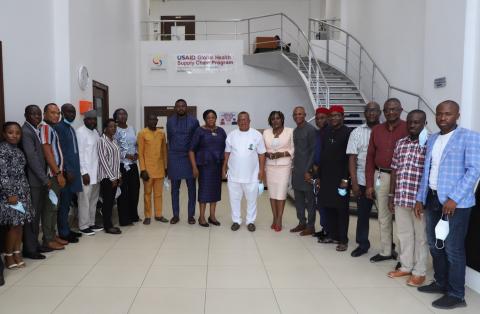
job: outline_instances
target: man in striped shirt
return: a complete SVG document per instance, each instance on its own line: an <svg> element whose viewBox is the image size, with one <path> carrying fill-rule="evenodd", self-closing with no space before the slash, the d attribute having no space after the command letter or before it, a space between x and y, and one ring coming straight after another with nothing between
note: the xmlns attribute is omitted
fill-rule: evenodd
<svg viewBox="0 0 480 314"><path fill-rule="evenodd" d="M57 237L55 228L57 220L58 204L58 199L60 195L60 189L64 187L66 183L63 173L63 156L58 135L53 126L60 120L60 111L57 105L53 103L49 103L44 108L44 120L40 126L40 133L42 148L47 164L47 172L51 185L50 190L54 192L57 199L49 198L42 216L43 241L45 246L55 250L59 250L64 249L64 245L69 243Z"/></svg>
<svg viewBox="0 0 480 314"><path fill-rule="evenodd" d="M350 136L347 148L347 153L349 156L349 170L351 179L352 191L357 201L357 216L356 239L358 247L351 252L351 257L357 257L367 253L370 247L370 243L368 239L369 231L369 222L370 214L373 204L373 200L367 198L365 194L366 189L365 170L366 160L371 131L374 126L378 125L381 112L379 104L375 102L369 102L366 106L364 111L366 123L353 130Z"/></svg>

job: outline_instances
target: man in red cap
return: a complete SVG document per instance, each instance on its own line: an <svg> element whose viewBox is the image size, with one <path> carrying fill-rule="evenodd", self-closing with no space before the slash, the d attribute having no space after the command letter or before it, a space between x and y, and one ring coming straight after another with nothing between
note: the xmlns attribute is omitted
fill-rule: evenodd
<svg viewBox="0 0 480 314"><path fill-rule="evenodd" d="M316 132L315 153L314 158L314 173L317 173L317 170L320 164L320 160L321 150L323 138L328 126L327 122L330 111L328 108L319 106L316 110L315 119L315 123L318 129ZM327 229L327 219L326 214L324 208L319 206L318 192L315 196L315 207L318 211L320 216L320 224L322 228L319 232L314 233L314 236L320 239L326 238L328 232Z"/></svg>
<svg viewBox="0 0 480 314"><path fill-rule="evenodd" d="M348 204L349 200L348 179L348 159L346 150L351 130L344 123L344 107L337 105L330 107L329 122L329 127L326 132L323 141L320 165L319 169L320 185L319 197L320 201L320 206L325 208L327 214L328 230L328 236L318 242L322 243L333 243L337 244L336 251L346 251L348 247L348 227L349 219Z"/></svg>

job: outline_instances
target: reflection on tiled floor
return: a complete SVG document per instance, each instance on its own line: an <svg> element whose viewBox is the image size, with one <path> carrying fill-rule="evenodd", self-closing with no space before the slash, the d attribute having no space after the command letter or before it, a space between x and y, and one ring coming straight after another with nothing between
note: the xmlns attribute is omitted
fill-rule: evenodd
<svg viewBox="0 0 480 314"><path fill-rule="evenodd" d="M181 206L183 210L180 223L174 226L153 221L148 227L141 224L122 229L122 235L118 236L99 233L91 237L82 237L79 244L70 244L65 251L47 254L47 259L43 261L26 260L27 267L20 270L5 270L7 285L0 289L0 313L103 313L157 313L260 314L281 313L285 314L338 313L433 313L437 311L429 305L436 296L422 294L405 285L405 279L389 279L385 274L395 265L392 261L375 264L369 262L369 257L376 253L375 248L378 244L378 228L376 220L371 221L372 250L365 256L354 259L349 254L354 247L355 216L351 218L349 251L337 253L334 246L318 244L313 237L300 237L287 231L296 224L295 209L288 201L284 219L284 230L277 234L270 229L271 215L267 192L260 197L256 233L247 232L245 225L237 232L231 232L228 196L224 185L223 198L219 205L217 217L223 224L219 227L203 228L197 225L188 225L185 218L186 198L185 186L182 186ZM467 288L467 308L448 313L478 313L480 306L480 295ZM170 195L164 197L165 216L171 217Z"/></svg>

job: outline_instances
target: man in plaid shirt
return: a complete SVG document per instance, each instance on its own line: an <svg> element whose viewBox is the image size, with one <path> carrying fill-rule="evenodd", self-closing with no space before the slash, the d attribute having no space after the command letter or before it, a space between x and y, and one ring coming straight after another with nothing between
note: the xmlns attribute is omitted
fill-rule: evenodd
<svg viewBox="0 0 480 314"><path fill-rule="evenodd" d="M396 145L392 158L389 200L388 206L391 212L395 212L397 228L397 233L400 243L400 259L401 267L388 273L389 277L393 278L405 276L410 276L407 281L407 285L418 287L424 283L426 273L428 254L428 249L426 237L426 228L425 219L422 214L416 218L414 210L416 200L416 196L423 173L426 150L425 142L420 143L419 136L425 126L426 116L425 112L418 110L412 110L407 117L407 127L409 135L399 140Z"/></svg>

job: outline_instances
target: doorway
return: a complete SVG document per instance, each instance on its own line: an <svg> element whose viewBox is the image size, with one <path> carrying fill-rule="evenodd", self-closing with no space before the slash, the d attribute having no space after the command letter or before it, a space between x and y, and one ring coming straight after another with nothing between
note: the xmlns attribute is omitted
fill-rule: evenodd
<svg viewBox="0 0 480 314"><path fill-rule="evenodd" d="M166 123L168 117L175 113L174 106L145 106L144 108L144 112L143 123L146 128L146 121L149 115L152 114L159 118L158 119L157 128L161 129L166 133ZM187 108L187 114L192 116L196 118L197 116L197 107L188 105Z"/></svg>
<svg viewBox="0 0 480 314"><path fill-rule="evenodd" d="M2 43L0 40L0 125L2 125L2 127L5 120L5 113L4 94L3 75L3 64L2 47ZM1 134L0 137L1 139Z"/></svg>
<svg viewBox="0 0 480 314"><path fill-rule="evenodd" d="M105 120L109 118L109 90L108 86L99 82L92 80L93 92L93 109L97 111L97 129L101 135L103 131L103 124Z"/></svg>
<svg viewBox="0 0 480 314"><path fill-rule="evenodd" d="M195 15L189 16L161 16L161 21L169 21L167 22L161 22L161 40L195 40Z"/></svg>

